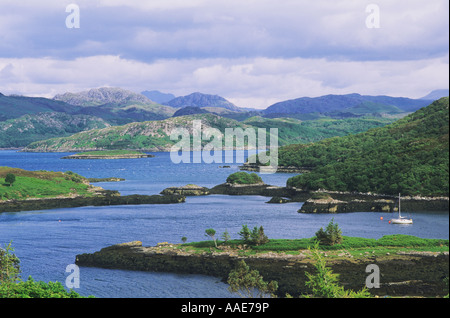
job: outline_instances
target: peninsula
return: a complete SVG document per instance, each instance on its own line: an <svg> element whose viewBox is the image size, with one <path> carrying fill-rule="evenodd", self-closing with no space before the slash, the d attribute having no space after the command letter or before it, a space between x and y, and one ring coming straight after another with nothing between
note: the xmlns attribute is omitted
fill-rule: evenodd
<svg viewBox="0 0 450 318"><path fill-rule="evenodd" d="M275 280L279 286L277 293L278 297L285 297L287 293L295 297L308 294L309 290L305 287L306 272L314 273L314 261L307 247L313 245L314 238L290 240L282 239L271 240L267 243L257 246L246 245L242 240L230 240L226 242L218 242L218 248L210 241L179 244L159 243L155 246L145 247L138 241L106 247L95 253L76 255L76 264L80 266L145 271L208 275L222 278L225 281L238 262L244 260L250 268L258 270L266 281ZM447 294L443 277L448 277L449 263L448 240L423 239L404 235L389 235L377 240L373 239L345 237L342 243L329 247L321 246L328 265L336 273L340 275L340 281L346 288L357 290L363 288L367 277L366 266L374 264L378 265L383 274L380 288L370 290L372 295L409 296L421 296L430 297L443 296Z"/></svg>
<svg viewBox="0 0 450 318"><path fill-rule="evenodd" d="M87 178L70 171L64 172L42 171L29 171L16 168L4 167L0 167L0 212L13 212L37 210L41 210L87 206L129 205L148 204L168 204L181 203L185 202L185 197L181 195L132 195L122 196L118 191L106 190L100 187L92 185Z"/></svg>
<svg viewBox="0 0 450 318"><path fill-rule="evenodd" d="M156 157L153 155L147 154L139 151L123 150L110 150L108 151L94 151L84 152L68 156L63 157L60 159L130 159L147 158Z"/></svg>

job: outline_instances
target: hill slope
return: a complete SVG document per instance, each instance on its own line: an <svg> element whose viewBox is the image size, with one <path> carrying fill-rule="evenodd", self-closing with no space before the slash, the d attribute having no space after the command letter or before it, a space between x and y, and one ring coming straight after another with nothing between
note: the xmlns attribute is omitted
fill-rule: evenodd
<svg viewBox="0 0 450 318"><path fill-rule="evenodd" d="M50 138L68 136L75 133L87 130L109 127L111 125L102 119L97 117L85 115L73 115L57 112L46 112L35 114L29 114L13 119L8 120L0 123L0 148L19 147L23 147L32 142Z"/></svg>
<svg viewBox="0 0 450 318"><path fill-rule="evenodd" d="M129 124L101 129L97 129L72 135L73 136L62 138L55 138L30 144L23 150L30 151L67 152L85 150L100 150L131 149L153 151L170 151L171 146L177 142L170 140L170 134L176 128L182 127L188 129L191 133L193 126L192 124L193 120L202 120L202 128L212 127L216 128L223 132L225 128L246 127L246 126L234 120L225 118L212 114L201 114L188 116L176 117L159 121L138 122Z"/></svg>
<svg viewBox="0 0 450 318"><path fill-rule="evenodd" d="M381 128L372 129L364 133L337 138L333 138L307 145L292 145L281 148L279 152L279 164L313 168L311 172L291 178L286 182L290 186L311 190L320 189L343 191L371 192L389 194L421 195L432 196L449 196L449 98L445 97L394 123Z"/></svg>
<svg viewBox="0 0 450 318"><path fill-rule="evenodd" d="M27 114L34 114L44 112L59 112L70 113L78 111L79 107L72 105L66 103L62 101L58 101L50 99L38 97L12 96L6 96L0 93L0 121L2 121L13 118L17 118Z"/></svg>

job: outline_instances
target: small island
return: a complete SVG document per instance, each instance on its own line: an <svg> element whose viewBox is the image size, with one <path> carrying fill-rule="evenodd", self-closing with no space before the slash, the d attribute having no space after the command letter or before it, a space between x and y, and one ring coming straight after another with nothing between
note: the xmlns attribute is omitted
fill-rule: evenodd
<svg viewBox="0 0 450 318"><path fill-rule="evenodd" d="M147 158L156 157L153 155L147 154L139 151L127 150L108 150L106 151L92 151L84 152L68 156L63 157L60 159L132 159Z"/></svg>

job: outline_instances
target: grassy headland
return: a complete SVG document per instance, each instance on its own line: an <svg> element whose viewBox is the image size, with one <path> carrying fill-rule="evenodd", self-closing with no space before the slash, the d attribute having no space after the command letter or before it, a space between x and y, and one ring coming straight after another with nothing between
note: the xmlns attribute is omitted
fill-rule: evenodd
<svg viewBox="0 0 450 318"><path fill-rule="evenodd" d="M74 197L75 196L92 196L91 187L87 179L75 173L69 171L64 173L62 172L40 171L29 171L16 168L4 167L0 167L0 201L13 199L18 200L22 200L32 198ZM15 181L11 184L4 180L9 173L15 176Z"/></svg>

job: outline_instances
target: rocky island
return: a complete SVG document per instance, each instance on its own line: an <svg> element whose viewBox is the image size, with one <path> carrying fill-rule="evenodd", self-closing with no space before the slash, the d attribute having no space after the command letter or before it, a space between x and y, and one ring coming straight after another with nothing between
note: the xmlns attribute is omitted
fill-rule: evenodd
<svg viewBox="0 0 450 318"><path fill-rule="evenodd" d="M156 156L148 154L139 151L121 150L112 150L110 151L92 151L80 153L68 156L63 157L60 159L130 159L147 158L151 158Z"/></svg>

